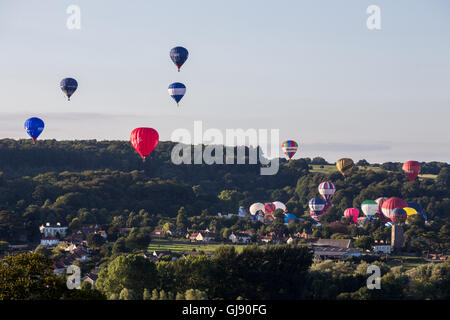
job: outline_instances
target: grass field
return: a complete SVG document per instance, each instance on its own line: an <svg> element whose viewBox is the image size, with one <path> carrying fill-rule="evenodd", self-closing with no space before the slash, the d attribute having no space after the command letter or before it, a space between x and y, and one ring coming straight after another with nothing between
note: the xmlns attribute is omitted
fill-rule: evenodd
<svg viewBox="0 0 450 320"><path fill-rule="evenodd" d="M197 251L214 251L220 246L224 244L221 244L210 244L194 243L177 241L161 240L153 240L148 247L148 252L159 251L170 251L178 253L182 253L188 251L193 251L194 248ZM236 245L226 244L224 245L230 246L234 246L238 252L242 251L245 245Z"/></svg>
<svg viewBox="0 0 450 320"><path fill-rule="evenodd" d="M391 267L396 266L400 266L400 265L408 269L414 268L424 264L428 264L429 262L422 258L418 257L402 256L397 256L393 255L391 256L390 256L388 261L387 264ZM438 263L440 262L435 262Z"/></svg>

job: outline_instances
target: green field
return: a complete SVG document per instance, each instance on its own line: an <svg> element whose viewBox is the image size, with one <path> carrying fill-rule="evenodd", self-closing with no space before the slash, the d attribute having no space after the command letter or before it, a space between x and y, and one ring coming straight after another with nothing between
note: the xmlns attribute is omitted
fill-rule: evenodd
<svg viewBox="0 0 450 320"><path fill-rule="evenodd" d="M320 173L327 174L338 171L335 165L312 165L313 169L310 169L310 172L316 173ZM370 167L372 166L366 167L362 167L358 166L358 169L361 170L369 170L378 171L382 171L385 170L379 167Z"/></svg>
<svg viewBox="0 0 450 320"><path fill-rule="evenodd" d="M223 244L210 244L194 243L177 241L163 240L153 240L148 247L148 252L159 251L170 251L178 253L182 253L188 251L193 251L194 249L197 251L203 251L208 252L214 251L220 246L225 245ZM237 245L225 244L227 246L234 246L238 252L242 251L245 245Z"/></svg>
<svg viewBox="0 0 450 320"><path fill-rule="evenodd" d="M399 256L391 255L393 256L389 256L389 261L388 259L387 264L391 267L398 266L402 266L408 269L414 268L424 264L428 264L429 262L422 258L418 257L403 256ZM440 262L435 262L438 263Z"/></svg>

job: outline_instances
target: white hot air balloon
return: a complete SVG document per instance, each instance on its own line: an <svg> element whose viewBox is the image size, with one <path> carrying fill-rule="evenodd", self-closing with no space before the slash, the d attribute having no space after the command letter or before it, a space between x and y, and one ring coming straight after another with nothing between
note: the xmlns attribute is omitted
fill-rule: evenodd
<svg viewBox="0 0 450 320"><path fill-rule="evenodd" d="M260 211L264 212L265 208L264 204L262 203L255 203L251 205L249 209L250 213L253 215L257 214L258 211Z"/></svg>

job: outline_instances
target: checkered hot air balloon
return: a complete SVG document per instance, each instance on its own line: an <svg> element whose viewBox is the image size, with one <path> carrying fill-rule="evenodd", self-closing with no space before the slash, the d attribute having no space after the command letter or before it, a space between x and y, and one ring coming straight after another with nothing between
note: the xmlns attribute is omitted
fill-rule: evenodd
<svg viewBox="0 0 450 320"><path fill-rule="evenodd" d="M298 148L298 144L294 141L292 140L287 140L283 142L282 147L282 148L284 152L288 157L290 159L293 157L296 152Z"/></svg>

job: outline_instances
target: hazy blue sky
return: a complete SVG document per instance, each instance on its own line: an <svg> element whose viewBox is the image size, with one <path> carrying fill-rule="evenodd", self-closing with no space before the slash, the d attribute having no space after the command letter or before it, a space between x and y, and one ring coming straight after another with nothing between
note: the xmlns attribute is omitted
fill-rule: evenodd
<svg viewBox="0 0 450 320"><path fill-rule="evenodd" d="M295 157L322 156L331 162L343 156L380 162L414 160L425 161L450 161L450 1L373 0L283 1L242 0L214 1L144 1L76 0L35 1L1 0L0 8L0 138L28 138L22 126L26 118L39 115L47 124L40 139L113 139L128 140L132 128L149 125L159 131L161 140L169 140L172 132L179 127L193 130L193 120L203 120L205 128L280 128L280 140L291 139L298 141L302 147ZM170 48L179 45L185 46L191 54L179 74L169 57ZM71 102L67 102L59 88L59 81L65 77L75 77L80 85ZM187 92L178 109L167 92L168 85L176 80L187 85ZM67 6L75 4L81 8L81 30L70 30L66 28ZM381 30L368 30L366 8L373 3L381 8Z"/></svg>

